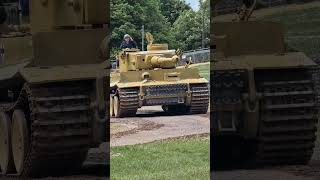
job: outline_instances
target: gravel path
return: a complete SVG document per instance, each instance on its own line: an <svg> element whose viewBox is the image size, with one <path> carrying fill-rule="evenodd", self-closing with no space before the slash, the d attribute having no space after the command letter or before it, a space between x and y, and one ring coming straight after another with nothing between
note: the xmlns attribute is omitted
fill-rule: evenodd
<svg viewBox="0 0 320 180"><path fill-rule="evenodd" d="M213 172L213 176L215 180L320 180L320 161L318 161L312 160L309 165L303 166L304 165L298 166L292 166L274 167L262 169L243 169L235 170L221 171L217 171ZM315 152L318 154L319 156L319 152Z"/></svg>
<svg viewBox="0 0 320 180"><path fill-rule="evenodd" d="M173 116L169 116L164 113L161 108L162 107L145 107L139 110L137 117L127 118L123 118L119 119L115 118L111 119L111 124L116 124L111 130L111 146L121 146L147 143L159 140L171 138L191 135L202 134L210 133L210 126L209 115L189 115ZM123 131L119 130L122 126Z"/></svg>
<svg viewBox="0 0 320 180"><path fill-rule="evenodd" d="M278 171L276 170L233 170L235 171L215 172L214 175L214 180L316 180L316 178L315 177L311 177L297 176L291 173Z"/></svg>

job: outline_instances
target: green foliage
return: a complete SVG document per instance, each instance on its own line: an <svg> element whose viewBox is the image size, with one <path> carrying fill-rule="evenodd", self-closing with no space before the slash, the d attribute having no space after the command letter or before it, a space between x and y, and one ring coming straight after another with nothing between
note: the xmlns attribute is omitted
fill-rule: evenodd
<svg viewBox="0 0 320 180"><path fill-rule="evenodd" d="M111 56L113 59L122 41L125 34L130 34L137 43L139 48L141 49L141 44L142 38L146 38L140 32L143 24L146 32L150 32L154 35L155 43L168 43L170 48L180 48L184 50L189 50L201 47L202 43L202 30L204 29L205 38L209 39L210 34L209 29L210 18L209 11L209 0L201 1L201 6L198 12L193 11L187 3L183 0L143 0L139 1L133 0L111 0L111 25L112 31L111 42L112 52Z"/></svg>
<svg viewBox="0 0 320 180"><path fill-rule="evenodd" d="M200 8L198 12L194 12L193 10L184 11L174 23L171 31L174 38L173 45L174 48L180 48L184 50L188 50L201 48L203 44L205 47L209 45L210 33L210 10L209 6L210 0L203 1L205 2L200 1ZM202 42L202 35L203 37L204 42Z"/></svg>
<svg viewBox="0 0 320 180"><path fill-rule="evenodd" d="M179 17L183 12L187 10L191 10L191 7L183 0L161 0L160 5L160 9L162 13L167 19L170 24L173 24Z"/></svg>
<svg viewBox="0 0 320 180"><path fill-rule="evenodd" d="M122 41L125 34L130 34L138 44L139 47L141 47L141 28L143 24L145 27L145 31L147 32L149 31L153 33L157 40L165 40L166 34L165 34L168 30L169 24L166 19L161 13L159 6L159 0L145 0L141 1L127 0L111 0L111 24L112 28L111 47L115 48L119 47Z"/></svg>

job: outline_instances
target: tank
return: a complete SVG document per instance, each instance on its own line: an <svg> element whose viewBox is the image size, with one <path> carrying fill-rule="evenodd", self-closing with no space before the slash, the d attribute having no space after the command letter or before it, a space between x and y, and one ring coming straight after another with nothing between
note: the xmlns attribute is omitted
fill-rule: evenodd
<svg viewBox="0 0 320 180"><path fill-rule="evenodd" d="M111 74L110 95L110 115L116 117L135 116L138 109L144 106L154 106L161 105L163 110L171 114L190 114L207 113L209 101L208 81L200 76L197 69L189 68L189 63L185 66L177 67L177 63L181 60L182 51L178 50L169 50L167 44L153 44L153 38L151 34L147 32L147 38L148 42L147 51L141 51L137 49L126 49L120 52L118 56L119 60L119 67L115 72Z"/></svg>
<svg viewBox="0 0 320 180"><path fill-rule="evenodd" d="M269 165L292 164L307 164L312 156L316 138L317 124L319 114L317 92L319 87L318 83L314 78L318 71L317 65L303 53L287 47L284 40L285 27L279 23L248 20L252 12L246 11L249 16L245 18L241 18L237 21L225 21L214 17L210 25L213 30L213 40L211 45L213 54L211 70L211 129L213 141L212 146L213 167L217 168L235 164L244 165ZM250 11L254 10L252 6Z"/></svg>
<svg viewBox="0 0 320 180"><path fill-rule="evenodd" d="M110 97L105 97L109 90L109 69L106 37L107 35L109 21L107 15L108 10L107 3L103 0L88 0L80 1L58 0L25 1L8 1L0 4L0 104L0 174L9 178L20 177L24 178L53 175L78 169L86 158L89 148L98 147L102 142L106 142L109 135L107 128L109 115L106 103Z"/></svg>

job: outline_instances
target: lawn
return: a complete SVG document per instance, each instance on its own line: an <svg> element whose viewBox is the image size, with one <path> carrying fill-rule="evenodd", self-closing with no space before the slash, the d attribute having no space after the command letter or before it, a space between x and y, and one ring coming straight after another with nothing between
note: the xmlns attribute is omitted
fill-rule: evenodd
<svg viewBox="0 0 320 180"><path fill-rule="evenodd" d="M313 8L305 10L299 10L292 12L286 12L272 15L261 18L261 20L265 20L284 23L287 31L286 36L286 41L290 47L292 47L300 51L305 52L309 56L313 56L319 54L320 48L320 8Z"/></svg>
<svg viewBox="0 0 320 180"><path fill-rule="evenodd" d="M198 68L201 76L207 79L208 80L210 80L210 64L208 63L200 63L202 64L198 64L194 67L197 68Z"/></svg>
<svg viewBox="0 0 320 180"><path fill-rule="evenodd" d="M190 180L209 180L210 164L209 149L210 143L209 136L206 137L201 137L185 138L161 141L153 143L121 147L115 147L111 148L111 179L120 180L148 180L152 179L167 180L177 179Z"/></svg>

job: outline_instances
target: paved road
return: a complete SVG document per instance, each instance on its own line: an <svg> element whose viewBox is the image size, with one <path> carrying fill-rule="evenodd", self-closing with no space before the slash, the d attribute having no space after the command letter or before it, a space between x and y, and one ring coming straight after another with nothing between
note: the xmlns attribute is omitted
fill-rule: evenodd
<svg viewBox="0 0 320 180"><path fill-rule="evenodd" d="M192 115L170 116L162 111L161 107L155 106L157 107L145 107L139 110L137 117L125 118L119 118L121 119L113 118L110 120L113 125L111 131L112 136L111 141L111 146L120 146L138 144L153 142L153 141L171 138L191 135L202 134L210 133L210 123L208 114L196 115ZM122 131L118 129L126 129Z"/></svg>
<svg viewBox="0 0 320 180"><path fill-rule="evenodd" d="M219 171L215 171L213 176L215 180L320 180L320 144L317 142L312 159L309 164L310 165L290 166L276 167L261 169L256 169L252 170L248 169L235 170Z"/></svg>
<svg viewBox="0 0 320 180"><path fill-rule="evenodd" d="M278 170L271 170L265 169L267 170L237 170L221 172L215 172L213 178L215 180L317 180L317 177L298 176L292 173Z"/></svg>

